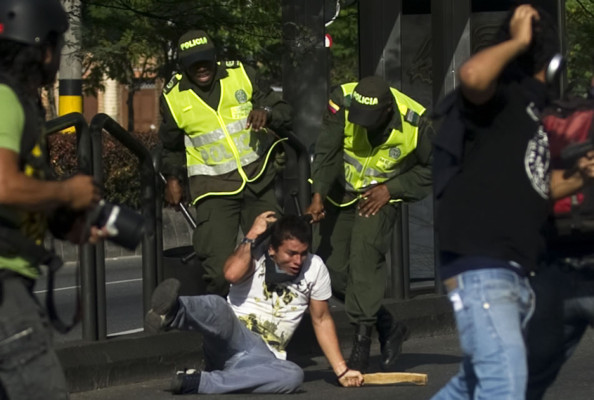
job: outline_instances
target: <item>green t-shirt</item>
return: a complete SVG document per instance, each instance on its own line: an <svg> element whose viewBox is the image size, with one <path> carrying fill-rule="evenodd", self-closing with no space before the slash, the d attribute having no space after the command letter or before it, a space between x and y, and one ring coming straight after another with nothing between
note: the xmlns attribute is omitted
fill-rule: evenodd
<svg viewBox="0 0 594 400"><path fill-rule="evenodd" d="M0 84L0 148L8 149L20 154L20 144L23 133L25 122L25 115L24 110L17 96L11 88L4 84ZM30 263L21 257L8 258L0 256L0 268L9 269L30 278L37 278L39 275L38 267L30 265Z"/></svg>
<svg viewBox="0 0 594 400"><path fill-rule="evenodd" d="M17 96L11 88L4 84L0 84L0 104L3 104L0 108L0 121L3 121L0 125L0 148L8 149L18 153L20 152L20 144L25 122L25 117L23 108L20 103Z"/></svg>

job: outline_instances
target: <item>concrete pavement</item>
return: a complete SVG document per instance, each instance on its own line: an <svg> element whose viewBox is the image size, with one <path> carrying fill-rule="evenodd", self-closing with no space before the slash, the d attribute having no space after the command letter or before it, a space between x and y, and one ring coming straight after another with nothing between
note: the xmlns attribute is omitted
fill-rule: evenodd
<svg viewBox="0 0 594 400"><path fill-rule="evenodd" d="M303 356L293 358L305 369L305 381L300 392L294 395L250 395L246 394L228 395L190 395L182 397L172 395L168 390L170 381L168 377L72 394L71 400L125 400L141 398L146 400L196 398L212 400L219 399L254 399L263 398L267 400L285 399L330 400L355 400L363 399L386 400L422 400L429 399L457 372L460 356L456 333L442 335L412 338L404 344L403 353L397 362L394 370L428 374L428 384L424 386L403 385L369 386L358 388L341 388L336 385L333 374L324 358L320 355L311 357ZM555 384L547 393L544 400L591 400L594 388L594 370L592 366L594 358L594 335L591 328L571 360L566 364ZM372 364L377 364L379 349L376 344L372 349Z"/></svg>
<svg viewBox="0 0 594 400"><path fill-rule="evenodd" d="M186 367L200 368L202 360L201 335L195 332L168 332L156 335L146 335L142 333L112 338L103 341L87 343L81 341L61 343L57 349L72 392L78 392L169 376L178 369ZM391 310L395 316L407 324L411 330L411 337L424 337L455 332L450 304L445 297L432 294L418 294L411 300L386 302L385 306ZM289 355L314 357L322 354L315 338L309 317L305 315L288 348ZM341 345L348 352L353 332L340 303L331 300L331 309ZM377 343L376 336L373 341Z"/></svg>

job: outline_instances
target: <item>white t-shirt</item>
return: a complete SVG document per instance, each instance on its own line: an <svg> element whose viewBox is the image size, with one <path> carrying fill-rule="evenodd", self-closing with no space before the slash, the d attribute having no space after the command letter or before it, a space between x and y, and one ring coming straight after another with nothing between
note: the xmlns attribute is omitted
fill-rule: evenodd
<svg viewBox="0 0 594 400"><path fill-rule="evenodd" d="M277 358L286 359L286 347L309 305L310 299L323 301L331 298L331 287L329 274L321 258L316 255L309 254L304 263L298 277L289 282L274 285L271 291L265 283L265 257L261 256L256 262L254 274L249 278L240 283L231 285L228 300L237 317L251 330L260 335Z"/></svg>

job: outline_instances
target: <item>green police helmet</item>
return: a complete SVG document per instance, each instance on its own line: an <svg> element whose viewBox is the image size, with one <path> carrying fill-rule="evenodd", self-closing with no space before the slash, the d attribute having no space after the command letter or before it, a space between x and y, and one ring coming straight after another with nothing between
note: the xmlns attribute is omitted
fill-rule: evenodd
<svg viewBox="0 0 594 400"><path fill-rule="evenodd" d="M45 42L48 37L51 33L63 34L68 28L68 17L59 0L2 0L0 3L0 39L5 40L10 40L30 45L39 45Z"/></svg>

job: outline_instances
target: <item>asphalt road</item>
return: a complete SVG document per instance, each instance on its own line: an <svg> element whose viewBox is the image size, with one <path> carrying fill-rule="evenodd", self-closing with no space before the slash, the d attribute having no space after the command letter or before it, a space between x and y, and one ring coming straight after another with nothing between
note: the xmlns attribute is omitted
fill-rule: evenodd
<svg viewBox="0 0 594 400"><path fill-rule="evenodd" d="M428 374L428 384L424 386L404 385L366 386L359 388L339 388L334 381L334 376L323 357L294 359L305 369L305 382L300 393L293 395L257 395L253 394L217 395L187 395L182 398L221 399L259 399L274 400L278 399L339 400L371 399L376 400L418 400L429 399L456 373L460 359L457 337L452 335L411 339L404 344L403 353L394 369L395 371L424 373ZM577 352L562 371L556 383L549 391L544 400L570 399L575 400L591 400L594 387L594 333L590 330L578 348ZM72 394L71 400L98 400L103 399L118 400L141 399L150 400L180 398L168 392L169 379L161 379ZM372 348L372 362L377 363L379 350L377 346Z"/></svg>
<svg viewBox="0 0 594 400"><path fill-rule="evenodd" d="M143 324L142 291L142 270L140 257L134 256L132 257L110 258L106 264L106 297L107 331L108 335L116 335L141 331ZM56 307L62 319L67 322L71 321L75 306L77 273L76 263L67 263L57 272L54 293ZM73 330L66 335L55 334L53 339L57 342L63 342L73 340L80 340L82 336L82 328L80 322ZM41 302L45 302L47 284L44 276L36 282L35 292Z"/></svg>

